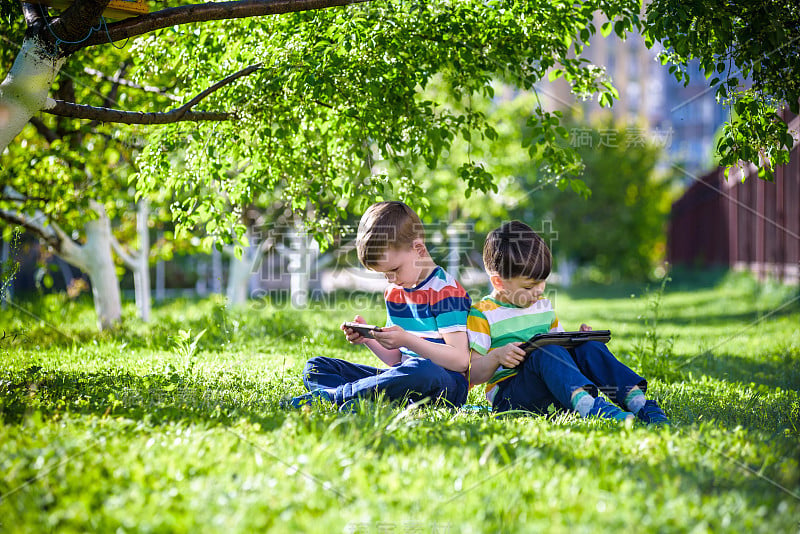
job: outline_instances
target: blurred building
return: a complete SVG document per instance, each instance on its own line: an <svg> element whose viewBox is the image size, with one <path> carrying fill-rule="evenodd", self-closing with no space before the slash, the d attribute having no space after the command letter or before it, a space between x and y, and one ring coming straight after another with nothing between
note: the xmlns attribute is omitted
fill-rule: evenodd
<svg viewBox="0 0 800 534"><path fill-rule="evenodd" d="M571 93L568 84L561 79L551 83L545 82L539 87L551 108L564 109L576 104L582 108L584 116L590 119L598 114L610 112L615 120L631 128L641 128L641 137L637 140L628 139L627 143L648 141L664 148L666 156L663 166L678 165L691 177L701 174L714 167L713 157L716 132L728 118L728 110L716 101L714 90L709 88L708 81L695 64L689 69L689 85L678 82L667 66L660 63L656 58L663 48L657 44L649 50L640 35L630 35L623 41L613 33L605 38L598 31L582 54L594 64L605 67L608 77L619 92L619 98L610 109L601 108L596 100L582 100Z"/></svg>

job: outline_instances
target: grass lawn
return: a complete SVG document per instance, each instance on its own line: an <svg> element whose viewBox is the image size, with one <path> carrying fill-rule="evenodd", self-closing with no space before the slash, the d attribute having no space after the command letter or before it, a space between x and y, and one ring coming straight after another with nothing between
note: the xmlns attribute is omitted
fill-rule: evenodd
<svg viewBox="0 0 800 534"><path fill-rule="evenodd" d="M5 337L0 345L0 532L251 532L625 532L799 532L800 526L800 311L797 288L758 285L745 277L731 277L713 287L670 285L664 293L633 287L550 289L563 325L576 329L581 322L612 330L611 351L649 380L649 395L659 400L674 425L660 429L583 420L571 415L493 417L480 411L452 411L442 408L399 409L381 403L364 405L353 415L320 408L289 412L277 408L282 396L302 393L301 370L309 356L328 355L373 364L365 348L349 347L336 326L358 312L381 325L384 317L380 296L359 295L316 304L304 312L260 300L243 309L228 310L217 300L168 302L155 308L152 324L140 324L131 305L119 331L97 333L90 301L51 296L0 312ZM484 404L481 387L472 389L469 403Z"/></svg>

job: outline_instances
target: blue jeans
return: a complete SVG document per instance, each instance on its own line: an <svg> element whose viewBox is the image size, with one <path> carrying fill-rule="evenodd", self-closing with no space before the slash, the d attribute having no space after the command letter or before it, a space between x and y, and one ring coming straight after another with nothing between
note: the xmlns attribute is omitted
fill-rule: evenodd
<svg viewBox="0 0 800 534"><path fill-rule="evenodd" d="M617 360L603 343L591 341L569 350L555 345L543 347L531 353L522 363L519 373L498 384L499 389L493 401L493 409L499 412L518 409L547 414L548 406L553 405L558 409L572 409L571 398L576 388L583 388L595 397L601 391L617 404L624 408L623 401L633 387L638 386L642 391L646 391L647 383L642 377Z"/></svg>
<svg viewBox="0 0 800 534"><path fill-rule="evenodd" d="M374 398L381 392L390 400L403 400L415 402L427 397L435 401L443 400L455 406L461 406L466 401L468 390L467 380L462 374L445 369L425 358L413 357L397 365L387 368L378 368L329 357L313 357L307 363L303 371L303 383L310 392L321 388L333 390L333 400L337 405L341 405L349 400L359 398Z"/></svg>

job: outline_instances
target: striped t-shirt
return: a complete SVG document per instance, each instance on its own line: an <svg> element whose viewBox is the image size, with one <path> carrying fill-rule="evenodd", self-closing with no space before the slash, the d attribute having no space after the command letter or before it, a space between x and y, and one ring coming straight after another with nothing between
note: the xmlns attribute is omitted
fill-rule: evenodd
<svg viewBox="0 0 800 534"><path fill-rule="evenodd" d="M470 349L484 355L491 350L513 342L525 342L534 335L554 331L562 331L550 299L542 298L526 307L519 307L509 303L501 302L488 296L471 307L467 323ZM517 374L518 368L510 369L500 366L486 385L486 396L491 404L497 391L496 384Z"/></svg>
<svg viewBox="0 0 800 534"><path fill-rule="evenodd" d="M436 343L444 343L443 334L454 332L465 332L467 328L467 317L470 309L471 299L463 287L441 267L437 266L429 276L416 287L408 289L391 283L384 293L387 311L387 319L386 326L396 325L413 334ZM403 362L409 357L418 355L406 347L400 347Z"/></svg>

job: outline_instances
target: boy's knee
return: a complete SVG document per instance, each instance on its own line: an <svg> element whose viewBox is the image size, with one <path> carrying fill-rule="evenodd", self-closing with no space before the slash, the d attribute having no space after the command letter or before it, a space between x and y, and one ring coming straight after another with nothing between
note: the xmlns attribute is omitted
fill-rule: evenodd
<svg viewBox="0 0 800 534"><path fill-rule="evenodd" d="M447 373L444 369L427 359L423 358L412 358L404 362L396 368L397 374L397 379L404 383L409 387L420 387L424 389L428 389L438 387L442 387L445 381L443 376Z"/></svg>
<svg viewBox="0 0 800 534"><path fill-rule="evenodd" d="M320 368L324 362L324 357L311 357L306 363L303 369L302 376L305 378L313 374L317 373Z"/></svg>
<svg viewBox="0 0 800 534"><path fill-rule="evenodd" d="M588 352L594 352L598 351L607 352L608 350L606 344L598 341L588 341L584 343L577 347L583 349Z"/></svg>
<svg viewBox="0 0 800 534"><path fill-rule="evenodd" d="M409 374L428 374L436 372L441 369L441 368L430 360L425 358L413 357L402 363L400 367L404 369Z"/></svg>
<svg viewBox="0 0 800 534"><path fill-rule="evenodd" d="M530 353L526 359L526 363L529 361L533 363L537 363L547 358L562 358L569 357L568 351L563 347L556 345L551 345L539 348Z"/></svg>
<svg viewBox="0 0 800 534"><path fill-rule="evenodd" d="M588 341L576 347L573 351L576 357L584 359L595 356L599 354L606 355L610 354L610 352L605 344L598 341Z"/></svg>

